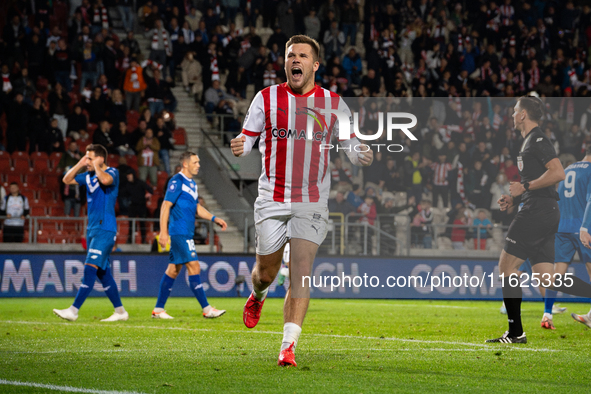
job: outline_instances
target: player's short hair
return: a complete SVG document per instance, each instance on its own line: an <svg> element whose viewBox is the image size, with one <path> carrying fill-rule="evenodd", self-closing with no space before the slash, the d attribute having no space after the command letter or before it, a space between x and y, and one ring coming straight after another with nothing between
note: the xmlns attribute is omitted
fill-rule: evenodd
<svg viewBox="0 0 591 394"><path fill-rule="evenodd" d="M197 156L197 154L193 152L189 151L185 151L187 152L182 153L179 161L182 168L183 163L188 160L193 156Z"/></svg>
<svg viewBox="0 0 591 394"><path fill-rule="evenodd" d="M519 107L527 112L529 119L535 122L541 123L545 110L545 106L541 99L537 97L533 96L523 96L518 99Z"/></svg>
<svg viewBox="0 0 591 394"><path fill-rule="evenodd" d="M318 42L314 39L306 35L293 35L287 42L285 48L285 53L287 53L287 49L294 44L308 44L312 48L313 58L314 61L318 61L320 51L320 47Z"/></svg>
<svg viewBox="0 0 591 394"><path fill-rule="evenodd" d="M108 156L107 151L105 147L99 144L91 144L87 146L86 151L89 152L94 152L96 158L97 157L103 157L106 163L106 161Z"/></svg>

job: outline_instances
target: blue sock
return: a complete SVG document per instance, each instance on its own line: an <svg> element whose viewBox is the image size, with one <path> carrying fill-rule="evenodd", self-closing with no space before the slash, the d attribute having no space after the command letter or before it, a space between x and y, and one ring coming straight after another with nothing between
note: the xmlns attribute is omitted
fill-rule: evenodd
<svg viewBox="0 0 591 394"><path fill-rule="evenodd" d="M171 292L175 279L170 277L165 273L162 278L160 284L160 288L155 308L164 308L167 300Z"/></svg>
<svg viewBox="0 0 591 394"><path fill-rule="evenodd" d="M79 310L86 299L92 291L97 275L97 269L89 265L84 265L84 273L82 283L77 293L76 297L74 301L73 306Z"/></svg>
<svg viewBox="0 0 591 394"><path fill-rule="evenodd" d="M547 313L552 314L552 311L553 305L556 299L557 292L553 290L546 289L546 295L544 301L545 302L545 306L544 313Z"/></svg>
<svg viewBox="0 0 591 394"><path fill-rule="evenodd" d="M105 270L100 269L97 273L97 276L101 282L107 296L115 308L121 307L122 304L118 290L117 285L112 275L109 267Z"/></svg>
<svg viewBox="0 0 591 394"><path fill-rule="evenodd" d="M200 275L193 275L189 277L189 284L191 288L202 308L206 308L209 304L204 290L201 282Z"/></svg>

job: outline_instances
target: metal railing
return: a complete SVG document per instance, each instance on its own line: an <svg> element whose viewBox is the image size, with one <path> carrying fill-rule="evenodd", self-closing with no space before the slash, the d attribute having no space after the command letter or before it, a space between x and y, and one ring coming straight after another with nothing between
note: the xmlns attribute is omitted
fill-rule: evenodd
<svg viewBox="0 0 591 394"><path fill-rule="evenodd" d="M508 226L495 224L490 228L481 226L465 225L431 224L419 226L413 226L407 215L381 214L377 215L372 223L364 219L364 215L355 212L347 215L340 213L330 213L326 239L320 247L319 254L377 256L389 257L396 256L410 256L412 250L425 249L442 250L464 249L464 245L471 249L471 244L475 241L474 251L477 253L483 239L492 240L497 247L502 247ZM49 243L79 243L86 235L87 217L36 217L30 216L25 219L25 241L30 244ZM120 244L128 242L132 245L141 245L142 225L145 233L144 246L152 243L158 231L159 218L139 218L117 217L117 237ZM242 245L224 245L232 246L233 252L254 253L254 220L252 211L244 210L226 210L240 215L240 226L236 226L233 234L239 234L242 240ZM201 238L198 233L195 239L200 239L198 245L207 245L210 253L216 252L224 234L211 221L196 219L197 230L201 227ZM8 217L0 217L0 222Z"/></svg>
<svg viewBox="0 0 591 394"><path fill-rule="evenodd" d="M197 116L210 124L211 130L202 129L203 133L209 137L212 135L217 135L222 145L225 145L226 137L228 141L236 135L240 133L240 131L235 132L227 130L227 126L231 121L238 120L234 114L218 114L214 113L210 114L204 113L196 113Z"/></svg>

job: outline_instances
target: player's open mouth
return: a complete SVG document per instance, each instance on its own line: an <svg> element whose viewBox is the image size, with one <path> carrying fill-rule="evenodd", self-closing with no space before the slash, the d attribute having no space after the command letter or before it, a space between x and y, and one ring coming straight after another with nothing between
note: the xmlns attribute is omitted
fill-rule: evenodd
<svg viewBox="0 0 591 394"><path fill-rule="evenodd" d="M303 72L301 68L297 67L293 67L291 70L292 75L292 79L295 81L298 81L302 79L303 77Z"/></svg>

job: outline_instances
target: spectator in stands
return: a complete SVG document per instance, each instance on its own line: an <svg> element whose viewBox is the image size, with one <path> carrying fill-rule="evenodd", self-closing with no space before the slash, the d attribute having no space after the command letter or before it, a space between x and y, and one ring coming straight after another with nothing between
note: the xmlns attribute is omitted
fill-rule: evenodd
<svg viewBox="0 0 591 394"><path fill-rule="evenodd" d="M147 76L144 68L144 78L147 84L147 88L145 94L148 101L148 105L152 115L156 115L163 111L164 107L165 89L166 82L161 79L161 67L159 64L157 68L153 69L154 78Z"/></svg>
<svg viewBox="0 0 591 394"><path fill-rule="evenodd" d="M143 181L136 178L134 169L130 169L125 173L126 181L120 188L119 195L119 203L121 214L126 215L131 218L139 218L143 219L147 217L146 193L153 194L153 189ZM146 242L146 227L144 221L140 221L139 225L140 229L141 239L142 244ZM130 221L130 232L128 240L128 243L132 243L134 231L132 223Z"/></svg>
<svg viewBox="0 0 591 394"><path fill-rule="evenodd" d="M130 134L130 145L134 150L139 140L144 136L146 131L148 127L147 124L148 124L145 119L139 119L138 123L138 127Z"/></svg>
<svg viewBox="0 0 591 394"><path fill-rule="evenodd" d="M25 217L29 215L30 208L28 199L19 193L19 186L16 182L10 183L9 190L10 194L5 196L0 203L0 216L7 216L7 218L4 222L3 233L3 242L17 242L19 243L23 241L24 231Z"/></svg>
<svg viewBox="0 0 591 394"><path fill-rule="evenodd" d="M474 250L486 250L486 246L488 235L488 230L492 229L492 223L487 217L486 210L480 210L477 215L477 217L473 220L472 224L475 228L474 241ZM478 230L480 233L480 237L477 235ZM479 237L480 239L480 244L478 241ZM477 226L481 226L480 228Z"/></svg>
<svg viewBox="0 0 591 394"><path fill-rule="evenodd" d="M504 171L508 182L520 182L520 178L519 171L512 158L507 158L505 161Z"/></svg>
<svg viewBox="0 0 591 394"><path fill-rule="evenodd" d="M18 15L14 15L12 18L11 23L7 23L4 27L3 38L6 46L5 53L10 63L17 61L21 64L23 64L25 59L26 37L26 33L24 28Z"/></svg>
<svg viewBox="0 0 591 394"><path fill-rule="evenodd" d="M124 29L129 32L133 30L134 22L134 13L132 9L135 3L131 0L116 0L117 7L119 11L120 17L121 17Z"/></svg>
<svg viewBox="0 0 591 394"><path fill-rule="evenodd" d="M452 165L446 161L447 157L443 151L438 156L439 162L430 164L430 167L433 171L433 202L434 206L438 206L439 197L441 197L444 209L448 207L449 197L449 186L448 177L449 173L452 169Z"/></svg>
<svg viewBox="0 0 591 394"><path fill-rule="evenodd" d="M351 190L353 184L351 172L348 168L343 167L342 160L340 157L336 157L333 163L333 167L331 173L333 187L336 186L340 190Z"/></svg>
<svg viewBox="0 0 591 394"><path fill-rule="evenodd" d="M359 184L354 184L353 187L353 191L346 194L346 198L348 202L352 205L355 210L363 203L363 199L364 191Z"/></svg>
<svg viewBox="0 0 591 394"><path fill-rule="evenodd" d="M151 49L149 59L156 62L166 68L167 56L172 56L172 51L173 49L171 39L169 34L163 26L162 20L157 19L154 24L154 28L146 31L146 38L151 39ZM164 73L167 73L164 68Z"/></svg>
<svg viewBox="0 0 591 394"><path fill-rule="evenodd" d="M317 17L315 8L311 7L308 14L304 19L305 29L305 34L314 39L318 41L319 37L321 28L321 20Z"/></svg>
<svg viewBox="0 0 591 394"><path fill-rule="evenodd" d="M102 53L102 58L104 70L103 72L106 76L109 82L108 84L109 88L113 89L118 86L119 82L120 72L118 68L119 59L123 57L123 53L117 48L115 48L113 38L107 37L105 40L105 44L104 49Z"/></svg>
<svg viewBox="0 0 591 394"><path fill-rule="evenodd" d="M39 150L39 151L43 151L44 140L48 132L49 120L47 113L47 107L40 97L38 95L35 99L26 119L27 121L27 127L29 143L29 154Z"/></svg>
<svg viewBox="0 0 591 394"><path fill-rule="evenodd" d="M416 245L421 245L426 249L432 249L432 235L433 231L431 225L434 219L433 212L431 208L431 202L427 200L422 200L420 204L412 211L410 215L412 219L411 228L412 242Z"/></svg>
<svg viewBox="0 0 591 394"><path fill-rule="evenodd" d="M206 113L210 114L214 112L220 114L233 114L233 108L237 98L228 94L221 89L219 80L214 80L211 87L206 90L205 95L205 107Z"/></svg>
<svg viewBox="0 0 591 394"><path fill-rule="evenodd" d="M65 149L64 144L64 140L61 129L58 126L59 122L55 117L50 120L50 125L46 139L47 144L44 151L50 154L54 152L64 152Z"/></svg>
<svg viewBox="0 0 591 394"><path fill-rule="evenodd" d="M191 6L190 9L189 13L185 17L185 21L189 23L190 30L194 32L198 30L199 26L199 23L202 17L202 12L197 10L194 6ZM244 25L246 26L249 24L245 21ZM243 16L247 10L243 10Z"/></svg>
<svg viewBox="0 0 591 394"><path fill-rule="evenodd" d="M132 141L132 135L127 129L127 125L125 121L121 121L118 123L113 125L111 129L110 136L119 155L123 156L126 155L135 155L134 146L135 146Z"/></svg>
<svg viewBox="0 0 591 394"><path fill-rule="evenodd" d="M112 124L117 124L120 122L127 122L127 115L126 117L127 109L120 89L115 89L112 93L109 108L109 122Z"/></svg>
<svg viewBox="0 0 591 394"><path fill-rule="evenodd" d="M328 204L328 208L330 213L341 213L345 216L352 212L354 212L357 210L345 199L344 194L341 190L336 194L335 198L329 199Z"/></svg>
<svg viewBox="0 0 591 394"><path fill-rule="evenodd" d="M335 19L331 24L330 29L326 30L324 34L323 41L325 48L325 53L324 57L328 60L336 56L340 57L342 53L345 42L345 36L343 32L338 28L338 23Z"/></svg>
<svg viewBox="0 0 591 394"><path fill-rule="evenodd" d="M357 212L362 215L358 222L367 223L373 226L377 215L376 207L375 198L371 196L366 196L363 203L357 208Z"/></svg>
<svg viewBox="0 0 591 394"><path fill-rule="evenodd" d="M32 81L37 81L38 76L42 74L42 70L44 67L45 49L46 49L44 44L40 39L38 34L33 34L27 47L27 53L29 73Z"/></svg>
<svg viewBox="0 0 591 394"><path fill-rule="evenodd" d="M183 86L187 92L190 92L194 97L197 102L201 102L201 96L203 92L202 67L199 61L194 58L194 52L187 52L184 59L181 64L182 74L181 72Z"/></svg>
<svg viewBox="0 0 591 394"><path fill-rule="evenodd" d="M348 52L347 56L344 57L342 65L347 75L349 82L358 86L361 80L360 76L362 69L362 63L361 58L356 51L354 47L351 47Z"/></svg>
<svg viewBox="0 0 591 394"><path fill-rule="evenodd" d="M60 83L58 81L55 86L53 90L49 94L48 98L49 106L49 115L54 118L58 120L58 126L62 133L62 137L65 138L67 133L68 127L69 106L71 99Z"/></svg>
<svg viewBox="0 0 591 394"><path fill-rule="evenodd" d="M109 154L117 154L118 152L114 142L110 134L110 126L108 120L102 120L99 125L99 126L95 131L93 135L93 139L92 144L99 144L106 148Z"/></svg>
<svg viewBox="0 0 591 394"><path fill-rule="evenodd" d="M490 190L486 188L489 176L482 168L482 161L475 161L473 167L468 171L468 175L465 180L465 189L470 201L478 208L484 208L484 204L486 203L486 195L482 192Z"/></svg>
<svg viewBox="0 0 591 394"><path fill-rule="evenodd" d="M86 106L86 110L88 111L89 115L89 122L95 124L99 124L102 120L106 119L106 115L107 103L106 95L103 94L101 87L97 86L93 89L92 95Z"/></svg>
<svg viewBox="0 0 591 394"><path fill-rule="evenodd" d="M90 16L91 28L91 32L93 36L97 35L104 28L109 28L110 24L109 16L107 9L103 4L102 0L95 0L88 12Z"/></svg>
<svg viewBox="0 0 591 394"><path fill-rule="evenodd" d="M88 120L86 116L82 111L82 106L79 104L75 104L73 110L68 119L68 137L73 133L77 133L82 129L86 130L88 124Z"/></svg>
<svg viewBox="0 0 591 394"><path fill-rule="evenodd" d="M139 179L145 182L149 174L151 185L157 185L157 174L159 163L160 165L159 156L160 144L157 138L155 138L152 129L147 129L145 135L141 138L139 140L136 146L136 151L138 156L139 174Z"/></svg>
<svg viewBox="0 0 591 394"><path fill-rule="evenodd" d="M170 175L170 150L174 150L174 147L171 142L172 138L172 133L165 124L164 117L158 117L153 131L160 144L159 157L160 160L165 172Z"/></svg>
<svg viewBox="0 0 591 394"><path fill-rule="evenodd" d="M454 250L465 250L464 243L466 239L466 228L469 224L469 217L466 215L465 210L461 209L456 212L456 215L453 222L454 227L452 228L451 235L451 239Z"/></svg>
<svg viewBox="0 0 591 394"><path fill-rule="evenodd" d="M503 224L507 222L507 211L501 211L498 203L497 202L502 195L510 195L509 190L509 183L507 180L507 175L502 173L497 175L495 183L494 181L490 188L491 198L491 202L490 209L492 214L492 218L495 223L503 223Z"/></svg>
<svg viewBox="0 0 591 394"><path fill-rule="evenodd" d="M34 84L32 80L29 76L28 68L23 68L20 72L15 74L11 81L13 86L14 92L19 92L23 93L23 99L28 105L32 105L34 96L36 92Z"/></svg>
<svg viewBox="0 0 591 394"><path fill-rule="evenodd" d="M27 118L28 108L24 102L22 93L17 92L15 95L6 112L6 119L7 123L6 138L7 143L6 150L10 153L17 151L25 151L26 147L27 131Z"/></svg>
<svg viewBox="0 0 591 394"><path fill-rule="evenodd" d="M65 39L60 39L58 42L58 47L54 54L55 62L55 80L65 88L66 92L70 92L72 87L70 76L73 57Z"/></svg>
<svg viewBox="0 0 591 394"><path fill-rule="evenodd" d="M130 66L125 73L123 88L125 92L126 105L129 110L139 111L139 107L142 96L147 87L144 77L143 70L139 64L136 57L131 56Z"/></svg>
<svg viewBox="0 0 591 394"><path fill-rule="evenodd" d="M127 30L127 35L125 39L121 41L121 45L122 44L128 47L130 52L130 56L136 56L136 57L141 54L141 49L138 41L135 39L133 30Z"/></svg>
<svg viewBox="0 0 591 394"><path fill-rule="evenodd" d="M386 167L384 172L385 176L383 189L391 192L400 191L404 191L405 189L403 182L403 176L400 171L396 166L396 162L393 156L389 156L386 161Z"/></svg>
<svg viewBox="0 0 591 394"><path fill-rule="evenodd" d="M405 184L408 187L407 196L413 195L416 201L422 201L422 196L423 188L422 184L423 180L422 171L428 164L427 160L423 157L421 161L421 155L419 152L415 152L405 158L404 164Z"/></svg>
<svg viewBox="0 0 591 394"><path fill-rule="evenodd" d="M80 217L80 212L82 204L82 196L84 196L85 191L85 187L77 184L73 185L66 185L62 183L62 188L61 195L64 202L64 214L69 217L73 209L74 213L74 217ZM80 159L72 164L72 158L77 156L79 158L81 157L76 142L71 142L70 146L62 158L69 157L67 164L63 168L67 169L78 162ZM72 153L71 149L76 149Z"/></svg>
<svg viewBox="0 0 591 394"><path fill-rule="evenodd" d="M98 71L98 64L99 60L96 53L96 50L93 46L92 40L88 39L83 45L81 49L81 53L82 65L81 63L82 76L80 85L81 93L85 86L89 80L92 86L96 85L99 76Z"/></svg>

